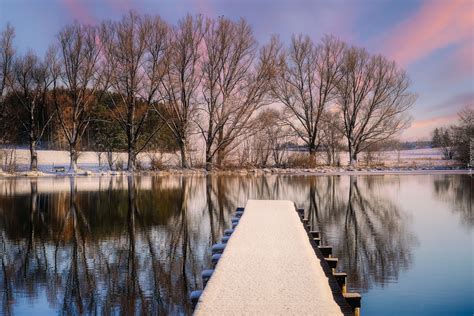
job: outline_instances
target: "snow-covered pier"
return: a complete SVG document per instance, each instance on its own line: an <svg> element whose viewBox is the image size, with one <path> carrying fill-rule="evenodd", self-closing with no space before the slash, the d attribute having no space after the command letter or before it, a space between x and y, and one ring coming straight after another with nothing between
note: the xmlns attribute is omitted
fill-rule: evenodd
<svg viewBox="0 0 474 316"><path fill-rule="evenodd" d="M204 272L207 283L197 303L194 315L231 315L235 314L250 315L335 315L352 314L351 310L343 297L342 291L336 292L333 285L337 283L331 268L328 276L328 265L321 253L317 253L299 217L293 202L270 200L249 200L238 222L233 221L235 228L230 238L226 238L225 248L214 247L215 253L223 252L217 256L218 262L213 272Z"/></svg>

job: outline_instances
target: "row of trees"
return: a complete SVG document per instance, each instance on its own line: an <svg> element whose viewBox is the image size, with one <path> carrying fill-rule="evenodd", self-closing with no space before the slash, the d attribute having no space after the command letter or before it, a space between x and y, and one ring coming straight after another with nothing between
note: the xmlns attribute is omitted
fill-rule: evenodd
<svg viewBox="0 0 474 316"><path fill-rule="evenodd" d="M474 108L465 108L458 114L459 118L457 124L448 127L434 128L432 135L432 146L441 148L445 159L456 159L466 164L471 163L474 158L474 153L470 152L474 150Z"/></svg>
<svg viewBox="0 0 474 316"><path fill-rule="evenodd" d="M159 142L159 147L179 151L182 168L188 167L190 138L199 136L206 168L221 167L232 152L244 148L249 139L267 139L266 146L272 146L273 160L281 159L281 149L290 137L305 145L312 161L322 147L334 164L336 148L344 136L350 156L350 164L356 163L358 154L374 144L390 138L409 124L407 112L416 98L409 90L409 80L405 72L383 56L369 54L365 49L351 46L331 36L326 36L317 44L304 35L293 36L290 45L283 45L276 36L263 46L259 46L249 25L245 20L232 21L223 17L216 19L187 15L175 25L170 25L157 16L139 15L131 11L119 21L106 21L97 26L76 23L63 28L42 60L31 51L23 55L16 54L13 46L14 30L8 25L2 32L0 42L1 83L0 90L2 126L13 125L10 131L20 128L28 137L31 155L31 170L37 169L36 148L48 128L68 143L71 163L70 169L76 171L78 153L86 133L92 133L96 150L106 147L115 150L127 149L129 171L135 170L137 156L141 151L157 149L157 138L165 139L166 146ZM118 146L119 142L126 143L125 149Z"/></svg>

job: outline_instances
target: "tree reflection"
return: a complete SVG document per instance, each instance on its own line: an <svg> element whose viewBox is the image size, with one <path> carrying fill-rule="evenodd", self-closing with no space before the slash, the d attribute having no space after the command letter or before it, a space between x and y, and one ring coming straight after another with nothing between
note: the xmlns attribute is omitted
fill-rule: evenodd
<svg viewBox="0 0 474 316"><path fill-rule="evenodd" d="M57 186L67 183L67 191L53 192L41 188L41 180L27 180L29 192L17 193L15 187L25 188L18 183L10 182L0 189L0 245L2 269L0 273L2 314L10 314L15 304L25 295L29 298L38 298L41 293L46 293L50 309L66 314L191 314L191 307L188 298L190 291L202 287L200 275L201 270L210 266L210 245L218 241L224 230L230 226L230 218L236 207L244 205L248 199L287 199L306 209L313 227L322 231L324 242L333 246L335 255L341 259L341 269L348 273L350 286L358 290L368 289L374 284L385 284L397 279L400 272L411 264L411 248L416 241L407 226L407 220L394 200L377 190L385 187L388 180L375 177L310 177L273 175L269 176L183 176L115 177L97 179L100 184L92 189L87 187L95 182L77 178L55 179ZM464 206L473 200L461 197ZM441 192L447 184L438 183ZM462 213L472 214L470 208Z"/></svg>
<svg viewBox="0 0 474 316"><path fill-rule="evenodd" d="M474 216L473 212L474 198L474 177L467 175L460 175L456 176L449 176L435 177L433 184L436 198L446 201L455 206L450 208L454 212L461 216L461 224L468 229L474 227Z"/></svg>
<svg viewBox="0 0 474 316"><path fill-rule="evenodd" d="M50 307L64 314L117 314L184 314L191 313L191 306L187 299L190 291L197 287L201 281L199 276L208 245L201 242L209 238L209 231L198 226L204 215L197 211L207 204L202 200L205 184L202 180L191 177L181 177L176 184L176 178L154 177L151 181L151 190L141 190L137 188L144 185L139 177L129 177L124 181L111 181L99 191L88 192L78 191L77 178L69 178L69 191L53 194L38 193L36 181L32 181L28 200L14 198L10 213L2 204L1 219L1 297L2 313L11 314L15 300L21 299L23 293L33 298L45 291ZM23 211L14 214L15 207Z"/></svg>
<svg viewBox="0 0 474 316"><path fill-rule="evenodd" d="M340 186L338 177L326 177L326 183L313 181L310 185L310 213L320 225L324 243L332 245L334 250L334 255L340 258L342 265L340 269L348 273L350 287L360 291L368 290L374 283L381 285L396 281L401 270L407 270L412 260L412 247L417 241L406 225L407 221L394 202L387 198L375 195L371 188L376 187L375 182L379 180L375 177L368 177L360 178L350 175L347 201L342 200L340 192L336 194L335 186ZM363 182L364 190L360 186L359 181ZM384 185L378 182L378 186Z"/></svg>

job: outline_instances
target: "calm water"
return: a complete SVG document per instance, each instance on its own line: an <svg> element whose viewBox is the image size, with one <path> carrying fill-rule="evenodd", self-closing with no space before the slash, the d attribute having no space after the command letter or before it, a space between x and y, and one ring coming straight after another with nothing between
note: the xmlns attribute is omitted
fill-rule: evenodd
<svg viewBox="0 0 474 316"><path fill-rule="evenodd" d="M39 315L43 314L118 313L189 314L191 310L187 297L191 291L201 287L200 271L210 266L210 246L219 240L229 223L235 207L244 205L248 198L292 200L305 209L313 224L322 231L324 242L332 246L341 263L339 269L348 273L349 289L363 293L362 315L470 315L474 313L474 270L473 229L474 178L464 175L386 175L382 176L284 176L156 177L8 179L0 179L0 252L2 267L0 271L0 314Z"/></svg>

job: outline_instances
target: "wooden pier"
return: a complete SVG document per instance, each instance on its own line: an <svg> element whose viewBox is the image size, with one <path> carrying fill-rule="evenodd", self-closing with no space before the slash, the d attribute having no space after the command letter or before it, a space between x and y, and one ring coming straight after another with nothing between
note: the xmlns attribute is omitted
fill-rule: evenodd
<svg viewBox="0 0 474 316"><path fill-rule="evenodd" d="M344 295L341 289L345 287L345 273L335 273L332 265L338 261L334 258L325 259L314 243L320 237L318 232L308 232L297 212L294 203L289 201L264 200L249 200L243 212L237 212L237 216L232 221L233 231L227 231L223 239L224 243L213 246L213 261L216 265L214 270L203 270L204 292L194 292L195 315L233 315L237 314L254 315L335 315L352 314L355 309L351 308L344 296L350 299L350 295ZM328 255L330 248L321 248Z"/></svg>

